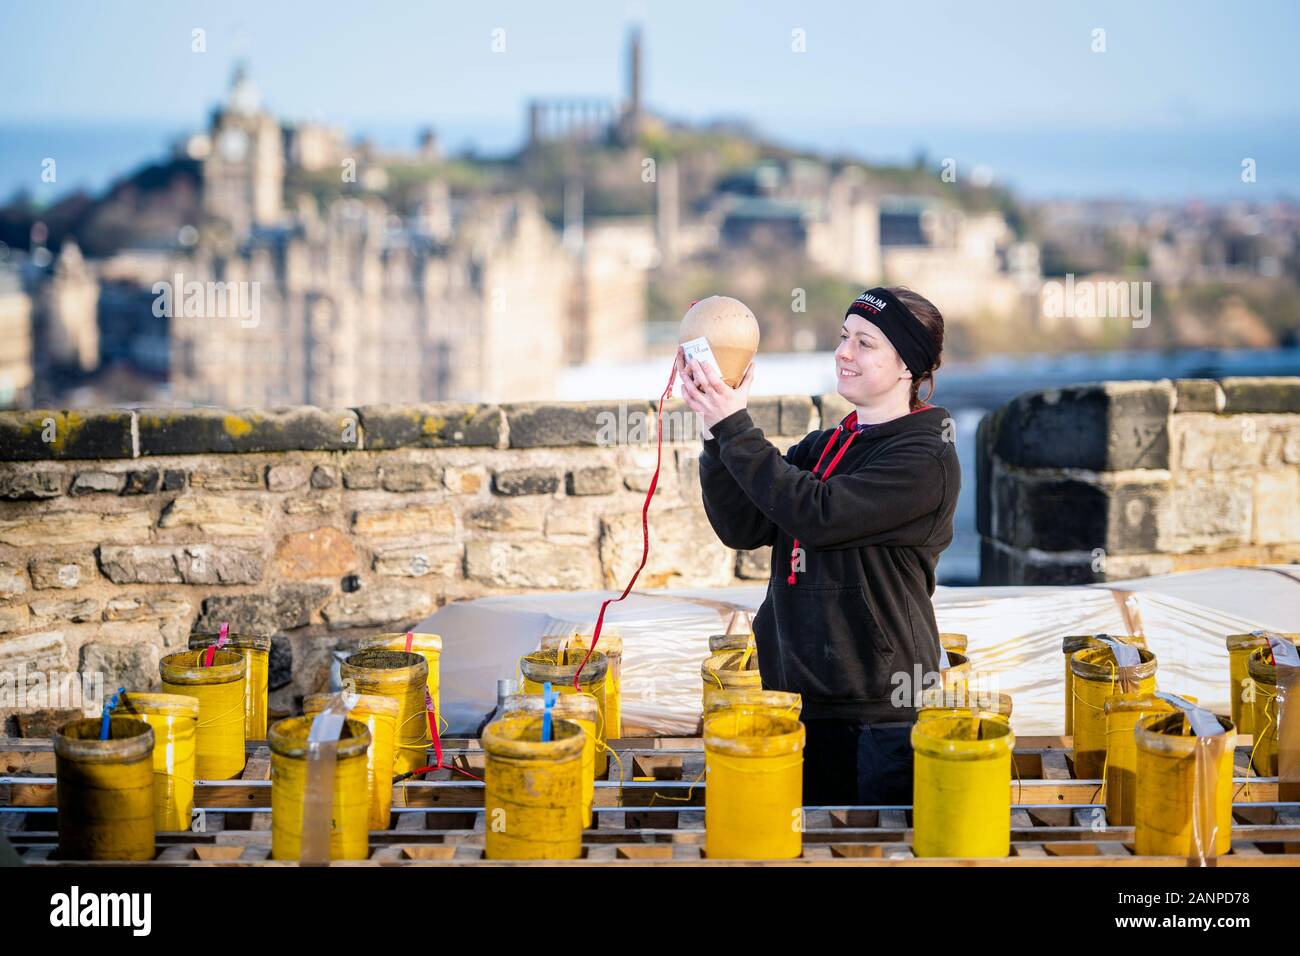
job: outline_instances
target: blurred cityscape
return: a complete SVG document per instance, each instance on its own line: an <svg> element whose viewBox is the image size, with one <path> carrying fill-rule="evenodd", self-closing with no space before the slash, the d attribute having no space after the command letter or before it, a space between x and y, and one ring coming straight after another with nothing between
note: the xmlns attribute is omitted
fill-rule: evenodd
<svg viewBox="0 0 1300 956"><path fill-rule="evenodd" d="M1300 322L1300 203L1278 199L1256 203L1028 200L947 159L918 155L909 166L884 166L782 146L740 121L689 123L657 115L647 105L642 32L626 35L623 96L532 100L524 105L522 147L509 155L448 154L431 127L405 152L382 148L332 125L278 117L258 92L255 63L240 61L208 120L157 161L124 174L102 193L75 192L43 207L21 192L0 209L0 407L142 404L335 407L379 402L548 400L574 396L561 385L574 370L667 367L681 314L694 298L722 292L750 303L762 325L763 353L824 353L834 347L843 306L862 288L881 283L909 285L935 301L948 321L945 363L955 366L996 355L1119 353L1171 354L1176 350L1295 350Z"/></svg>

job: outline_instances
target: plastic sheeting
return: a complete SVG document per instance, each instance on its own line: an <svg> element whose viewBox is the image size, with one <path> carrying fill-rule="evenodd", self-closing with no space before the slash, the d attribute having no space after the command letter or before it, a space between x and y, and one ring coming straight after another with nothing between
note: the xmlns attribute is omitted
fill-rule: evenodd
<svg viewBox="0 0 1300 956"><path fill-rule="evenodd" d="M1063 715L1061 638L1069 634L1125 633L1125 620L1112 590L1134 594L1148 644L1158 659L1157 683L1161 689L1196 697L1203 708L1228 714L1228 662L1224 636L1263 628L1300 631L1300 565L1252 568L1227 568L1135 579L1102 586L937 588L933 599L940 630L966 633L973 671L987 677L986 687L1013 695L1012 729L1023 735L1061 734ZM623 636L622 692L624 725L639 733L690 735L699 723L701 690L700 665L708 653L708 635L722 633L734 609L755 612L767 593L765 584L722 588L636 591L606 611L605 630ZM427 618L416 630L442 635L442 704L451 735L471 735L495 705L496 679L517 676L517 659L538 646L542 636L576 629L591 633L601 602L618 591L503 595L452 603Z"/></svg>

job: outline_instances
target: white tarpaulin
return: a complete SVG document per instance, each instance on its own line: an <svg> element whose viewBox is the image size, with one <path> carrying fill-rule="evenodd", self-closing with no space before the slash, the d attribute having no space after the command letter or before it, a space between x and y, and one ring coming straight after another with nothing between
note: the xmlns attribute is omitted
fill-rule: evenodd
<svg viewBox="0 0 1300 956"><path fill-rule="evenodd" d="M1063 635L1127 632L1124 614L1111 589L1136 594L1136 610L1157 663L1160 689L1196 696L1207 709L1228 714L1228 663L1224 636L1264 628L1282 631L1300 631L1300 564L1265 568L1226 568L1136 579L1103 586L937 588L933 599L940 630L967 634L972 668L1014 698L1013 730L1025 735L1062 733ZM700 713L700 665L708 653L708 635L722 633L734 608L755 612L766 594L767 583L742 587L636 591L607 610L604 626L621 634L624 644L622 678L624 723L656 734L687 735L696 729ZM593 629L601 602L619 592L543 592L482 598L449 604L422 622L418 630L442 635L441 696L450 735L472 734L495 703L495 680L516 676L518 658L537 647L543 635Z"/></svg>

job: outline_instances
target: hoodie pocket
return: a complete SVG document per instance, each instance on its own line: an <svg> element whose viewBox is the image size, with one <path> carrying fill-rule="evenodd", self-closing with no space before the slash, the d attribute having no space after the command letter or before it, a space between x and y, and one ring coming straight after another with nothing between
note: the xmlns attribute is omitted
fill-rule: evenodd
<svg viewBox="0 0 1300 956"><path fill-rule="evenodd" d="M800 584L793 587L774 587L782 653L790 689L824 702L848 702L889 697L891 689L890 675L895 650L879 628L861 587L812 586Z"/></svg>

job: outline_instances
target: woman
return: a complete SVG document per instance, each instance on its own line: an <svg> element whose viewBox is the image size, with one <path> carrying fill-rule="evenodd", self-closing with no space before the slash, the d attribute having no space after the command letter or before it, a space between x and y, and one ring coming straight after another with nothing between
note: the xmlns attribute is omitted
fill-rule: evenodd
<svg viewBox="0 0 1300 956"><path fill-rule="evenodd" d="M700 468L704 508L715 532L727 547L744 550L773 545L770 587L753 623L763 687L801 693L807 737L804 758L804 805L910 805L912 788L911 729L921 688L937 684L941 650L932 602L937 558L949 543L961 478L948 411L921 400L918 389L928 380L931 398L943 343L943 317L931 302L906 288L872 288L856 298L846 313L835 355L838 393L855 408L836 428L811 433L782 456L753 424L746 408L754 373L753 362L736 390L727 386L713 369L676 358L687 406L700 414L706 430Z"/></svg>

